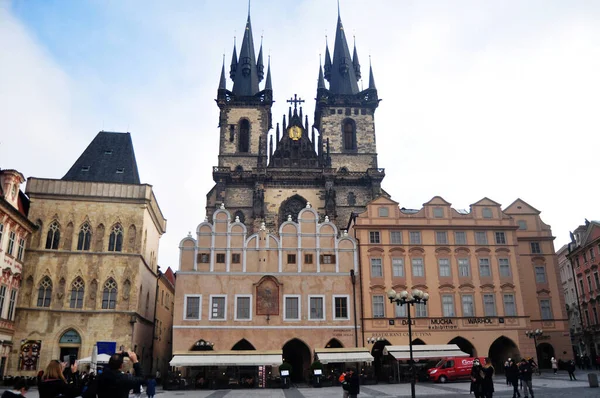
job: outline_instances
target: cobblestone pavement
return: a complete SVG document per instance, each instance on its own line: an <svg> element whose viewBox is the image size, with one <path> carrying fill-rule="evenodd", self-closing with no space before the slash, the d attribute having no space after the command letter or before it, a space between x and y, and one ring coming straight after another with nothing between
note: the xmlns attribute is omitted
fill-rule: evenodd
<svg viewBox="0 0 600 398"><path fill-rule="evenodd" d="M278 389L230 390L204 391L191 390L183 391L157 391L156 398L259 398L317 398L342 397L342 387L328 387L326 388L293 388L284 390ZM547 374L535 378L533 382L534 391L536 398L556 398L568 395L579 398L600 398L600 388L588 388L587 373L582 371L576 374L579 381L569 381L568 376L564 374L553 375ZM443 383L421 383L416 385L416 396L431 398L474 397L469 394L470 384L466 382ZM379 384L375 385L361 386L361 392L358 398L376 397L387 398L410 397L410 384ZM502 377L498 376L495 385L496 392L493 397L512 397L512 387L507 386ZM27 393L27 398L39 398L36 388ZM141 398L147 398L145 392ZM600 377L600 373L594 372Z"/></svg>

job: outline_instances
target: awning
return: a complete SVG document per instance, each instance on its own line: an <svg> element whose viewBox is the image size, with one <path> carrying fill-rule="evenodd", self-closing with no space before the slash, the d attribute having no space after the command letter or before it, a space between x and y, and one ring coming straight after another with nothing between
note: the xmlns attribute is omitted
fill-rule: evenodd
<svg viewBox="0 0 600 398"><path fill-rule="evenodd" d="M111 355L105 354L99 354L97 357L97 363L102 364L106 364L109 362L110 356ZM90 364L92 360L92 356L83 358L77 360L79 364Z"/></svg>
<svg viewBox="0 0 600 398"><path fill-rule="evenodd" d="M445 345L413 345L413 359L430 359L452 357L469 357L470 355L460 350L458 346L454 344L449 344ZM410 350L409 346L385 346L383 351L384 355L391 355L398 360L403 360L410 359Z"/></svg>
<svg viewBox="0 0 600 398"><path fill-rule="evenodd" d="M180 367L193 366L250 366L273 365L279 365L283 363L282 350L270 351L265 351L245 350L243 351L215 351L193 352L184 353L175 355L170 362L170 366Z"/></svg>
<svg viewBox="0 0 600 398"><path fill-rule="evenodd" d="M324 348L322 349L315 349L316 354L320 362L324 364L331 363L362 362L372 362L374 359L367 348Z"/></svg>

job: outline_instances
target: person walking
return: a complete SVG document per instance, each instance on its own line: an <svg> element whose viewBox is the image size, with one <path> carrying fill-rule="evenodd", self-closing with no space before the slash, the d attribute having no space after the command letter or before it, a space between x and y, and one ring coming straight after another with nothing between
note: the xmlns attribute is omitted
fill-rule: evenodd
<svg viewBox="0 0 600 398"><path fill-rule="evenodd" d="M509 359L504 363L504 368L506 380L506 385L510 385L509 377L508 372L509 374L508 370L510 366L511 360L511 358L507 358Z"/></svg>
<svg viewBox="0 0 600 398"><path fill-rule="evenodd" d="M354 368L350 368L350 370L347 375L348 387L349 398L357 398L359 393L360 393L360 381L359 377Z"/></svg>
<svg viewBox="0 0 600 398"><path fill-rule="evenodd" d="M513 387L513 398L520 398L521 396L519 390L519 369L515 361L511 359L511 361L507 371L507 377Z"/></svg>
<svg viewBox="0 0 600 398"><path fill-rule="evenodd" d="M525 398L529 397L528 396L528 390L531 394L531 398L534 398L534 395L532 387L532 376L533 368L530 362L524 359L523 358L519 367L519 372L522 382L523 394Z"/></svg>
<svg viewBox="0 0 600 398"><path fill-rule="evenodd" d="M570 380L571 381L575 381L577 380L574 373L576 369L576 365L574 360L570 360L567 364L567 370L569 374Z"/></svg>
<svg viewBox="0 0 600 398"><path fill-rule="evenodd" d="M348 380L349 376L350 368L347 368L345 372L341 374L338 380L341 383L343 391L343 398L347 398L349 397L348 384Z"/></svg>
<svg viewBox="0 0 600 398"><path fill-rule="evenodd" d="M551 360L551 366L554 374L556 375L558 370L558 362L555 357L552 357Z"/></svg>
<svg viewBox="0 0 600 398"><path fill-rule="evenodd" d="M475 398L485 398L482 394L482 368L479 359L475 358L472 365L471 374L471 384L470 391L474 393Z"/></svg>
<svg viewBox="0 0 600 398"><path fill-rule="evenodd" d="M52 359L45 370L41 382L38 387L39 398L55 398L61 396L64 398L73 398L81 395L81 390L78 381L77 363L71 364L69 375L74 377L69 377L69 381L65 378L64 373L67 364Z"/></svg>
<svg viewBox="0 0 600 398"><path fill-rule="evenodd" d="M481 372L483 373L482 378L482 393L484 398L493 398L494 388L493 379L494 373L494 369L491 363L491 358L485 358L485 363L482 368Z"/></svg>
<svg viewBox="0 0 600 398"><path fill-rule="evenodd" d="M153 398L156 393L156 387L157 383L156 379L155 379L150 376L148 376L146 383L146 393L148 398Z"/></svg>

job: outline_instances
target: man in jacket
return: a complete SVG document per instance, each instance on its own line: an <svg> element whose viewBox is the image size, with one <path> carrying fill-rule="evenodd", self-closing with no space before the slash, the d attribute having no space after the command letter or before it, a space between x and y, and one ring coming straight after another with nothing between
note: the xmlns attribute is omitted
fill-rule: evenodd
<svg viewBox="0 0 600 398"><path fill-rule="evenodd" d="M517 365L514 360L511 360L508 368L506 371L506 376L510 383L513 387L513 398L519 398L521 397L518 386L519 386L519 369Z"/></svg>
<svg viewBox="0 0 600 398"><path fill-rule="evenodd" d="M348 371L346 379L348 382L348 388L349 398L357 398L357 397L360 392L360 381L359 376L353 368L350 368L349 373Z"/></svg>
<svg viewBox="0 0 600 398"><path fill-rule="evenodd" d="M532 378L533 368L530 362L524 359L523 359L519 367L519 373L522 381L524 396L526 398L528 397L528 390L531 394L531 398L535 398L534 397L532 386Z"/></svg>
<svg viewBox="0 0 600 398"><path fill-rule="evenodd" d="M142 375L142 370L137 358L137 355L134 352L120 353L113 354L109 360L108 366L104 369L102 374L97 377L97 398L129 398L129 391L138 387L145 381ZM124 354L127 354L133 365L135 376L125 374L122 370Z"/></svg>

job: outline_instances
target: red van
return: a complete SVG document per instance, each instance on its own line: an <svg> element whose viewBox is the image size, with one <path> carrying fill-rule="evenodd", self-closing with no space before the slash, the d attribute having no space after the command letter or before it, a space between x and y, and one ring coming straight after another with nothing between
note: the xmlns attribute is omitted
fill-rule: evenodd
<svg viewBox="0 0 600 398"><path fill-rule="evenodd" d="M442 383L451 380L466 379L470 378L473 361L477 358L471 357L449 357L439 361L435 367L428 369L429 375L429 379L433 381L438 381ZM482 365L485 364L485 357L478 357L479 360Z"/></svg>

